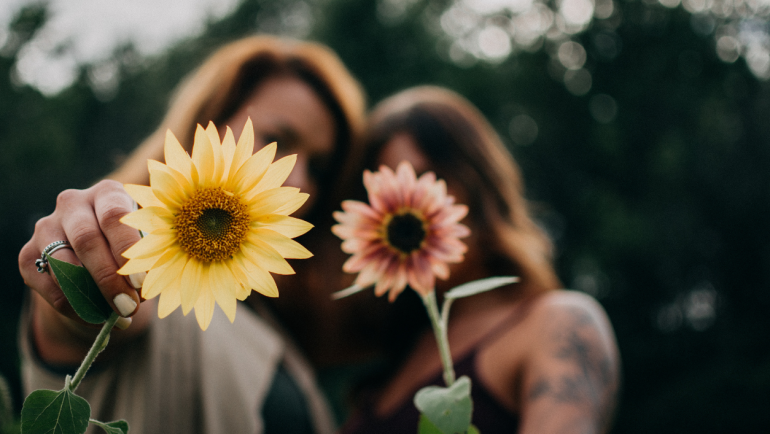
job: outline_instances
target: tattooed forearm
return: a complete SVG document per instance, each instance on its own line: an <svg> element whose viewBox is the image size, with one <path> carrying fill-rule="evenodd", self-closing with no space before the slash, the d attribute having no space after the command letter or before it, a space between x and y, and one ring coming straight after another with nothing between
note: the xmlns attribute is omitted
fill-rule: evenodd
<svg viewBox="0 0 770 434"><path fill-rule="evenodd" d="M613 410L613 405L617 388L616 367L602 342L602 336L594 319L583 309L574 308L565 311L559 320L560 324L555 324L555 331L545 338L551 340L546 345L550 348L549 352L553 362L560 369L548 370L549 374L541 374L532 384L527 394L528 400L551 400L555 404L585 407L598 426L606 426Z"/></svg>

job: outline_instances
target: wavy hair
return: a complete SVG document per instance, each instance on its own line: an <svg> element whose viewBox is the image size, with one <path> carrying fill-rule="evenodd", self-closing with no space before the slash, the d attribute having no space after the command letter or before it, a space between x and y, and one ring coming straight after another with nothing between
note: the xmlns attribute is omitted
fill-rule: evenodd
<svg viewBox="0 0 770 434"><path fill-rule="evenodd" d="M225 45L216 51L181 83L175 92L166 115L158 128L133 151L124 164L107 177L126 183L147 184L149 180L146 162L150 158L163 162L163 147L166 130L170 129L190 153L196 124L207 125L209 121L222 126L267 78L287 76L297 78L309 85L332 114L335 124L335 147L332 157L335 167L329 170L325 179L320 179L319 191L332 192L336 183L350 174L345 169L354 167L348 162L360 159L359 137L365 124L365 99L363 90L335 53L321 44L271 36L262 35L244 38Z"/></svg>
<svg viewBox="0 0 770 434"><path fill-rule="evenodd" d="M552 264L552 243L542 229L537 226L530 214L528 201L524 198L524 186L519 167L492 127L476 107L459 94L444 88L429 86L422 86L405 90L379 103L372 111L365 140L368 144L367 166L372 167L383 146L398 133L406 133L414 139L428 158L439 177L461 183L468 195L469 217L479 233L484 264L489 272L496 274L509 274L513 271L521 277L526 291L539 292L561 287Z"/></svg>

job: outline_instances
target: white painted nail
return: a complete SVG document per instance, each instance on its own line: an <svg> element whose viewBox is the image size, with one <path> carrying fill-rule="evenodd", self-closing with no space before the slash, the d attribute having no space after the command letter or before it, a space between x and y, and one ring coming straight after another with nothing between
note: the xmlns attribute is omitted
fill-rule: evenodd
<svg viewBox="0 0 770 434"><path fill-rule="evenodd" d="M142 288L143 284L144 281L147 275L147 272L138 272L132 274L128 276L130 283L134 289L138 289Z"/></svg>
<svg viewBox="0 0 770 434"><path fill-rule="evenodd" d="M136 302L127 294L121 293L116 296L113 300L114 303L121 315L121 316L126 317L133 313L137 306Z"/></svg>
<svg viewBox="0 0 770 434"><path fill-rule="evenodd" d="M119 317L114 326L118 328L118 329L123 330L127 329L131 324L132 322L132 318Z"/></svg>

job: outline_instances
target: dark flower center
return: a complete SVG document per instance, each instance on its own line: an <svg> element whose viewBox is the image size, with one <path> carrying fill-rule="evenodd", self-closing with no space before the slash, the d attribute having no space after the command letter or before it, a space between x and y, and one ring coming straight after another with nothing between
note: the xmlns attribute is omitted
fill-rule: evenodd
<svg viewBox="0 0 770 434"><path fill-rule="evenodd" d="M238 198L226 192L220 188L208 188L199 190L182 206L180 212L175 219L175 225L179 242L183 250L192 257L204 262L216 261L230 258L240 247L248 232L250 221L246 206L240 202Z"/></svg>
<svg viewBox="0 0 770 434"><path fill-rule="evenodd" d="M195 224L206 239L220 239L226 234L231 226L232 218L231 214L223 209L205 209L198 218Z"/></svg>
<svg viewBox="0 0 770 434"><path fill-rule="evenodd" d="M427 234L423 220L411 213L408 212L403 214L393 216L387 226L386 231L387 241L391 246L400 251L407 254L420 248Z"/></svg>

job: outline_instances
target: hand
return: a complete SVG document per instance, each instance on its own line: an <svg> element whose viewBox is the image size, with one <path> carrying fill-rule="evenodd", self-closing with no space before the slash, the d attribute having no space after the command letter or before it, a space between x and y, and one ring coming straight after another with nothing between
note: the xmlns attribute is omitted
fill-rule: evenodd
<svg viewBox="0 0 770 434"><path fill-rule="evenodd" d="M140 299L136 289L142 284L136 279L129 279L115 273L127 260L120 255L140 239L138 231L120 223L119 219L134 209L134 202L119 182L106 180L84 190L66 190L59 194L55 210L52 214L39 220L35 226L35 231L31 239L22 249L19 256L19 268L25 283L58 312L76 320L77 316L51 274L38 272L35 263L46 246L55 241L67 240L71 247L58 250L52 255L57 259L86 267L96 282L102 293L113 309L124 317L129 317L137 311Z"/></svg>

